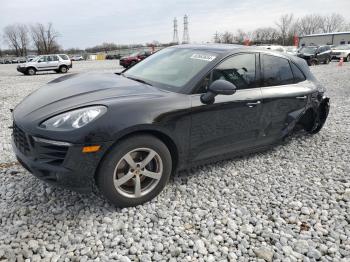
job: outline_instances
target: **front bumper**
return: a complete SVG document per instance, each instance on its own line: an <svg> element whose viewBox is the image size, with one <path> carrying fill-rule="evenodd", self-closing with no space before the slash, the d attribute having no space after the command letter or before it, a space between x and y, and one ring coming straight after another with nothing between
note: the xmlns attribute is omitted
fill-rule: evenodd
<svg viewBox="0 0 350 262"><path fill-rule="evenodd" d="M27 72L26 71L26 67L23 67L17 66L17 71L23 73Z"/></svg>
<svg viewBox="0 0 350 262"><path fill-rule="evenodd" d="M97 143L102 147L99 151L94 153L82 153L82 149L84 145L78 145L66 143L62 143L55 141L43 139L38 139L24 132L18 127L14 125L14 129L12 137L12 146L18 160L27 170L40 179L51 184L71 189L80 192L91 192L93 186L95 173L100 162L104 154L112 142Z"/></svg>

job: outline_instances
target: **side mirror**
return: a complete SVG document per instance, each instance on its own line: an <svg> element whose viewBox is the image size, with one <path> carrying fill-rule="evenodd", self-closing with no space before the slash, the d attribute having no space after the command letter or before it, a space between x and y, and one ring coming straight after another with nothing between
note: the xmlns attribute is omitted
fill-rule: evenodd
<svg viewBox="0 0 350 262"><path fill-rule="evenodd" d="M215 96L220 95L218 94L225 95L231 95L235 93L237 88L234 84L228 81L224 80L215 80L209 87L207 93L203 94L201 97L201 102L205 104L211 104L215 102Z"/></svg>

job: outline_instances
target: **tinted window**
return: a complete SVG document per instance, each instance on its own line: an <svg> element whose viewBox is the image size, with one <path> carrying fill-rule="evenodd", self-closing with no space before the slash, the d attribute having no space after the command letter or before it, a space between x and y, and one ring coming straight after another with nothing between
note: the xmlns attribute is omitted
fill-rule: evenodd
<svg viewBox="0 0 350 262"><path fill-rule="evenodd" d="M256 80L255 82L256 77L255 62L255 54L240 54L229 58L216 67L213 71L212 82L219 79L223 79L228 81L234 84L238 88L236 89L241 89L252 88L256 86Z"/></svg>
<svg viewBox="0 0 350 262"><path fill-rule="evenodd" d="M267 55L263 55L262 63L263 81L263 86L272 86L289 84L294 82L293 74L292 73L288 60L286 59L274 56Z"/></svg>
<svg viewBox="0 0 350 262"><path fill-rule="evenodd" d="M294 82L296 83L306 80L305 76L304 75L301 71L294 63L290 63L291 65L292 70L293 72L294 78Z"/></svg>
<svg viewBox="0 0 350 262"><path fill-rule="evenodd" d="M58 55L64 60L69 60L68 56L66 55Z"/></svg>

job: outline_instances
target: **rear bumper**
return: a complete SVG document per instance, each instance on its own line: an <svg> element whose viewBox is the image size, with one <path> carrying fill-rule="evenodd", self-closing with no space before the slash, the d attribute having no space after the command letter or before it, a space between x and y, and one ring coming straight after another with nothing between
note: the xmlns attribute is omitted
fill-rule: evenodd
<svg viewBox="0 0 350 262"><path fill-rule="evenodd" d="M19 141L14 132L12 139L12 146L18 160L27 170L38 178L50 184L70 189L75 191L84 193L91 192L94 182L95 173L100 162L104 154L112 142L100 143L101 147L100 151L93 153L82 153L83 145L77 145L69 144L69 146L60 146L52 144L47 140L49 142L37 142L32 139L26 134L25 140L27 138L29 142L23 145L23 138Z"/></svg>

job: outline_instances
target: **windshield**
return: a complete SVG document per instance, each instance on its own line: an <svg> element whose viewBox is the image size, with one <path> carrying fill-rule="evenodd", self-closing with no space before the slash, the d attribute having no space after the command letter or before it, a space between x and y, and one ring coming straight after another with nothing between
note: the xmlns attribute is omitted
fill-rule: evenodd
<svg viewBox="0 0 350 262"><path fill-rule="evenodd" d="M130 57L134 57L138 56L141 52L135 52L129 55Z"/></svg>
<svg viewBox="0 0 350 262"><path fill-rule="evenodd" d="M317 49L317 47L303 47L300 51L301 53L314 54L315 54L315 53Z"/></svg>
<svg viewBox="0 0 350 262"><path fill-rule="evenodd" d="M350 45L340 45L338 46L337 46L333 49L340 50L349 50L350 49Z"/></svg>
<svg viewBox="0 0 350 262"><path fill-rule="evenodd" d="M43 56L37 56L30 61L32 62L36 62Z"/></svg>
<svg viewBox="0 0 350 262"><path fill-rule="evenodd" d="M159 87L172 91L177 92L183 87L207 65L216 58L215 54L206 51L180 48L166 48L154 54L148 58L137 64L123 74L127 77L140 79Z"/></svg>

